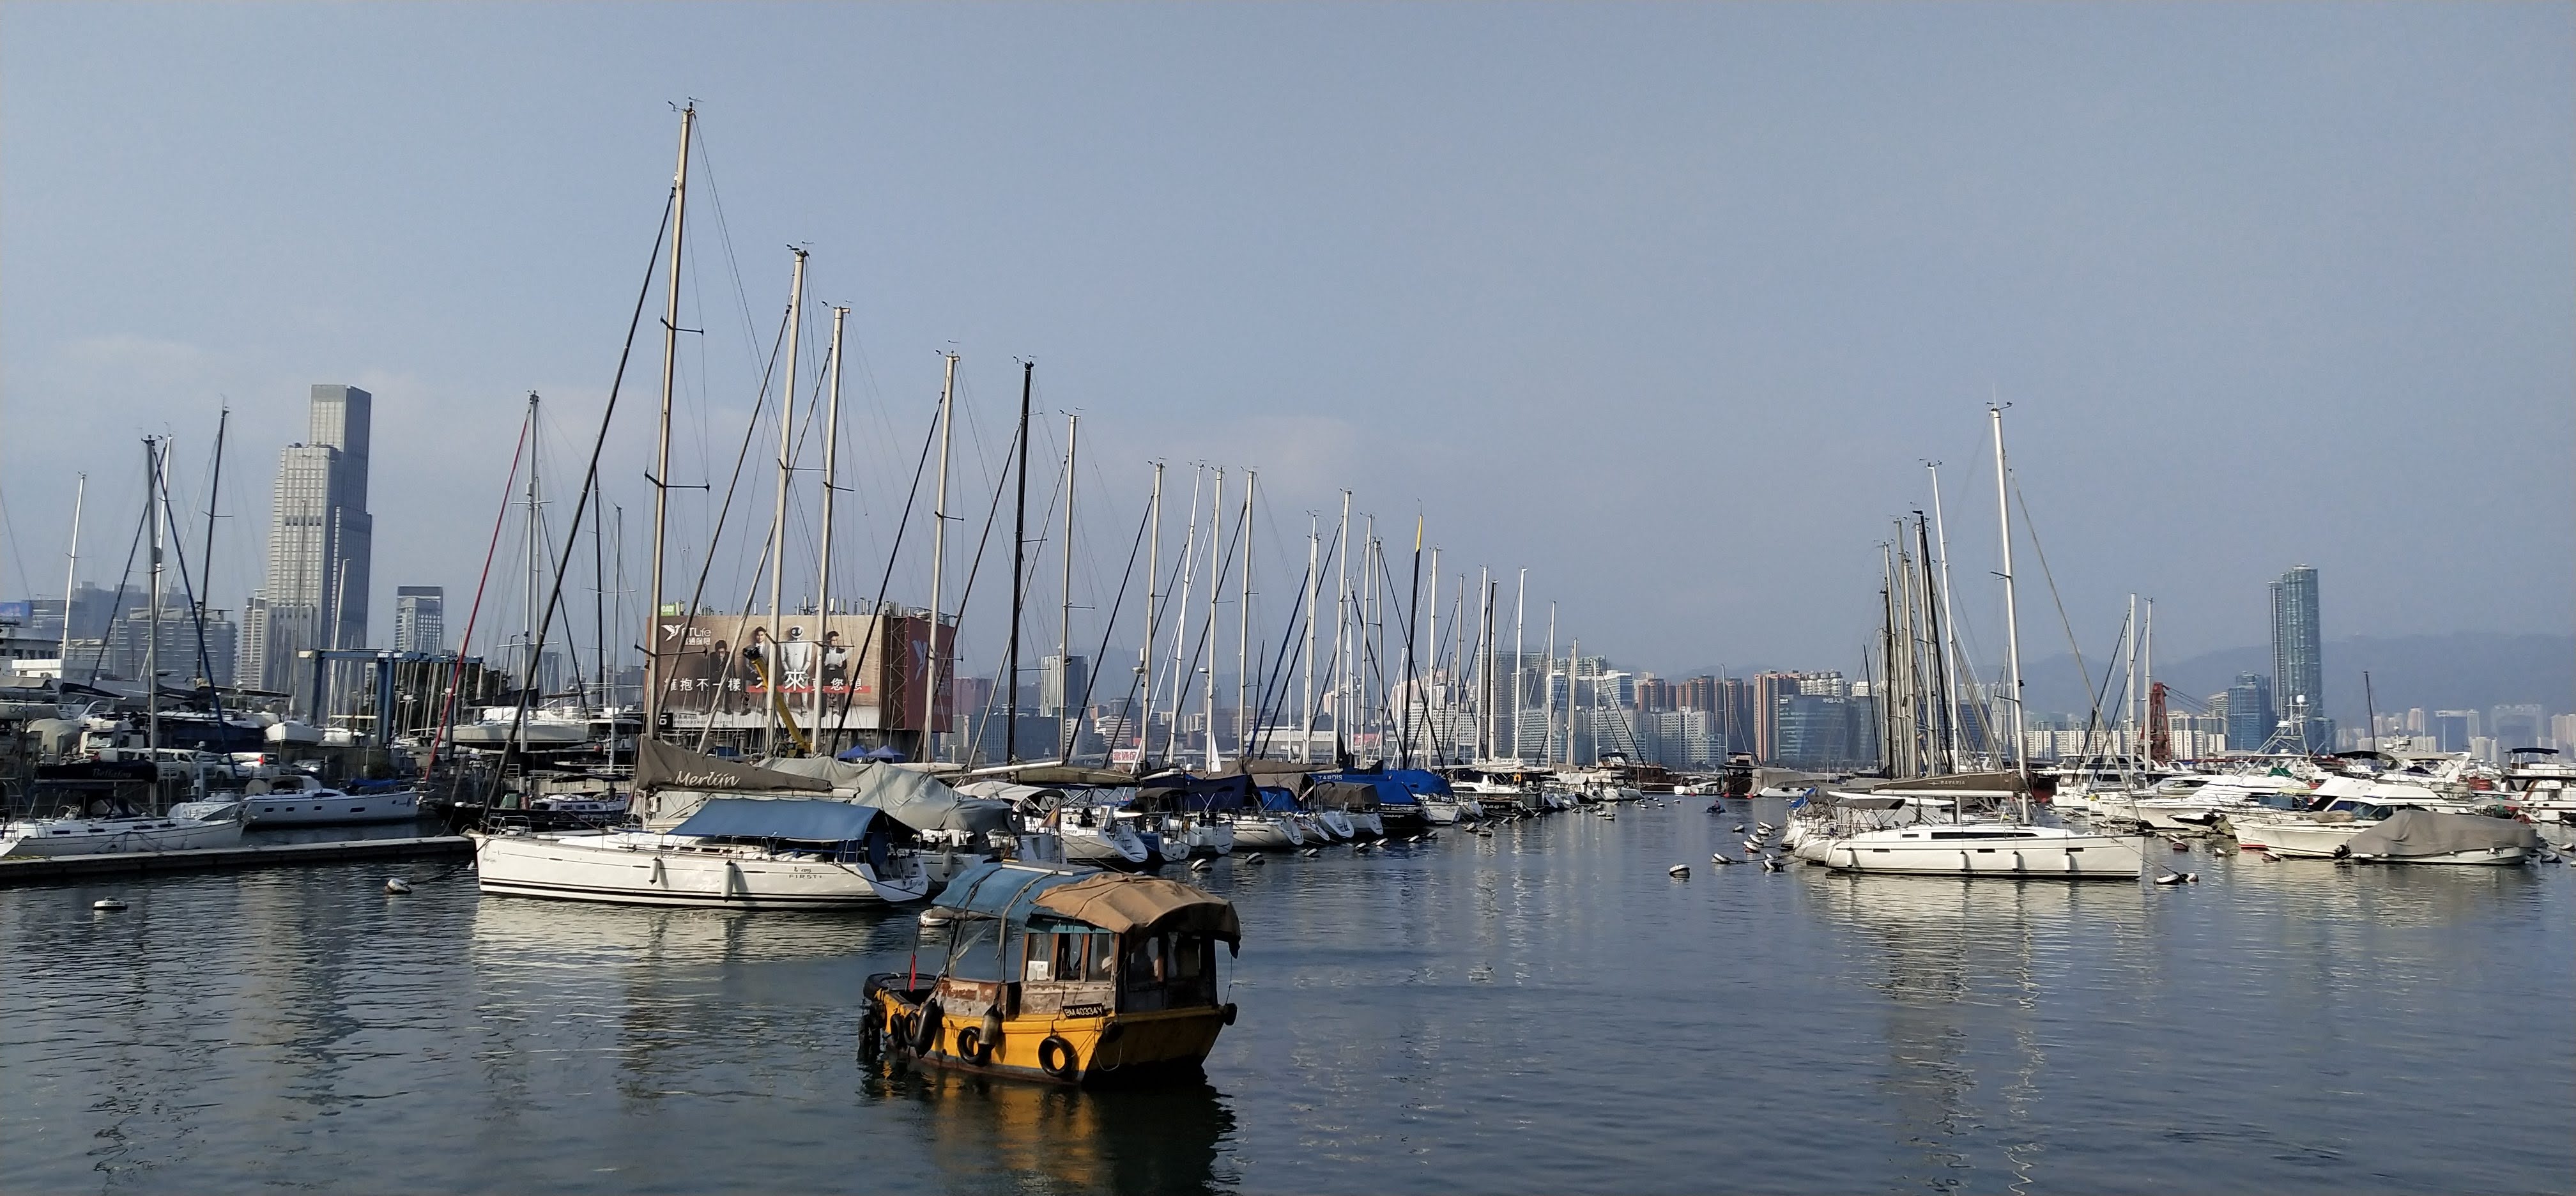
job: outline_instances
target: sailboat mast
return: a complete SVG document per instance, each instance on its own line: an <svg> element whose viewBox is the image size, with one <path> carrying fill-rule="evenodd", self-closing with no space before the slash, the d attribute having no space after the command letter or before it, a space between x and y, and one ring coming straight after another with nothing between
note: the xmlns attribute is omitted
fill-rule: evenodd
<svg viewBox="0 0 2576 1196"><path fill-rule="evenodd" d="M1956 702L1946 649L1948 630L1944 625L1943 613L1949 604L1946 591L1934 587L1932 573L1927 567L1924 580L1925 598L1930 624L1930 648L1933 659L1932 669L1935 742L1944 760L1942 772L1961 772L1955 716ZM1931 560L1932 547L1925 519L1917 513L1917 542L1927 562ZM1942 566L1946 576L1946 561Z"/></svg>
<svg viewBox="0 0 2576 1196"><path fill-rule="evenodd" d="M63 624L58 652L59 661L58 678L68 681L71 669L69 649L72 638L72 602L76 584L79 537L83 508L85 501L86 472L78 474L76 481L75 507L72 518L64 593Z"/></svg>
<svg viewBox="0 0 2576 1196"><path fill-rule="evenodd" d="M594 553L594 688L598 690L599 703L597 709L604 710L610 705L613 695L608 688L610 675L607 652L607 593L609 581L606 569L606 549L604 531L604 503L595 501L590 504ZM585 691L585 709L592 709Z"/></svg>
<svg viewBox="0 0 2576 1196"><path fill-rule="evenodd" d="M1556 644L1556 602L1550 601L1548 616L1547 666L1542 672L1541 678L1546 704L1544 713L1546 726L1542 745L1541 764L1550 763L1554 758L1554 700L1547 674L1553 672L1555 660L1554 651Z"/></svg>
<svg viewBox="0 0 2576 1196"><path fill-rule="evenodd" d="M1149 500L1148 581L1148 595L1144 611L1144 634L1137 671L1143 675L1143 694L1135 729L1137 757L1135 771L1140 777L1146 769L1147 744L1150 734L1151 715L1154 709L1154 669L1153 660L1157 607L1160 600L1159 545L1161 524L1164 463L1156 460L1153 464L1151 496Z"/></svg>
<svg viewBox="0 0 2576 1196"><path fill-rule="evenodd" d="M1527 570L1525 566L1518 571L1515 611L1515 639L1514 666L1511 679L1512 699L1513 758L1516 764L1524 760L1521 745L1523 712L1522 689L1522 657L1525 651L1523 640L1526 608L1526 578Z"/></svg>
<svg viewBox="0 0 2576 1196"><path fill-rule="evenodd" d="M1206 766L1213 772L1221 766L1218 731L1216 719L1216 619L1222 580L1222 549L1207 554L1210 569L1208 592L1206 635L1209 648L1209 658L1205 670L1203 709ZM1213 550L1223 543L1222 515L1225 468L1219 465L1215 470L1210 512L1210 545Z"/></svg>
<svg viewBox="0 0 2576 1196"><path fill-rule="evenodd" d="M520 706L530 705L540 696L539 673L536 655L537 630L534 624L540 613L538 595L542 565L539 522L540 500L538 439L540 398L536 391L529 394L530 468L525 503L527 513L525 527L525 603L521 649L525 656L525 670L521 679Z"/></svg>
<svg viewBox="0 0 2576 1196"><path fill-rule="evenodd" d="M694 113L693 103L684 109L673 185L671 250L664 322L664 341L655 465L651 575L648 587L643 733L650 736L658 726L663 686L660 675L663 638L657 625L661 616L667 530L668 483L684 233L687 170Z"/></svg>
<svg viewBox="0 0 2576 1196"><path fill-rule="evenodd" d="M1337 744L1337 755L1351 744L1348 693L1350 671L1350 654L1347 634L1349 587L1349 531L1351 491L1343 489L1340 525L1337 533L1338 555L1336 590L1336 608L1333 647L1335 661L1333 726Z"/></svg>
<svg viewBox="0 0 2576 1196"><path fill-rule="evenodd" d="M1171 657L1174 680L1167 722L1165 760L1174 762L1180 758L1179 738L1182 708L1188 693L1188 665L1182 653L1188 630L1191 597L1201 548L1196 521L1196 504L1205 476L1205 463L1194 463L1192 496L1185 508L1185 537L1181 552L1180 587L1174 607L1177 613L1173 635Z"/></svg>
<svg viewBox="0 0 2576 1196"><path fill-rule="evenodd" d="M159 498L163 455L159 440L147 436L144 441L147 459L145 479L147 494L146 517L150 524L150 611L148 615L145 676L147 707L147 749L156 753L160 745L158 692L160 629L164 576L164 511Z"/></svg>
<svg viewBox="0 0 2576 1196"><path fill-rule="evenodd" d="M938 758L935 724L943 676L942 584L944 577L944 545L947 513L953 386L959 355L951 352L943 354L944 370L938 413L940 451L934 500L930 592L930 676L925 708L922 713L924 758L935 762ZM879 635L877 622L871 621L871 637ZM881 725L890 725L891 719L881 719ZM884 612L872 612L872 616L881 618Z"/></svg>
<svg viewBox="0 0 2576 1196"><path fill-rule="evenodd" d="M2138 665L2140 632L2138 620L2138 598L2133 592L2129 598L2126 673L2125 755L2135 756L2140 746Z"/></svg>
<svg viewBox="0 0 2576 1196"><path fill-rule="evenodd" d="M210 484L203 555L200 572L197 618L202 622L212 598L213 543L220 497L220 488L229 418L229 407L219 409L219 419ZM211 686L213 679L210 675L206 680ZM209 672L213 666L208 662Z"/></svg>
<svg viewBox="0 0 2576 1196"><path fill-rule="evenodd" d="M1931 476L1933 530L1939 554L1940 604L1952 614L1941 647L1945 664L1951 676L1964 679L1973 687L1973 676L1965 667L1957 647L1957 608L1952 591L1946 535L1938 477L1938 462L1927 462L1927 468ZM1946 699L1952 704L1944 716L1949 729L1949 752L1954 762L1962 757L1962 737L1957 718L1957 699L1955 693Z"/></svg>
<svg viewBox="0 0 2576 1196"><path fill-rule="evenodd" d="M1424 673L1429 692L1423 700L1425 745L1432 753L1436 762L1446 764L1445 747L1438 738L1440 722L1437 716L1439 705L1432 700L1433 695L1445 697L1447 681L1441 666L1441 643L1438 626L1439 607L1438 592L1440 548L1433 546L1430 551L1430 573L1426 641L1430 654Z"/></svg>
<svg viewBox="0 0 2576 1196"><path fill-rule="evenodd" d="M848 306L834 306L829 357L831 371L823 445L823 471L818 546L816 606L817 612L812 711L810 722L812 741L821 746L827 699L823 669L831 612L829 586L831 574L836 487L836 456L843 367L843 339ZM834 750L827 746L822 749L827 756Z"/></svg>
<svg viewBox="0 0 2576 1196"><path fill-rule="evenodd" d="M786 711L782 686L784 676L782 650L785 639L783 602L788 504L792 487L793 445L803 291L808 250L791 246L793 261L786 337L785 368L780 394L778 472L770 550L770 589L768 607L769 646L761 663L766 699L764 703L764 751L777 755L779 724Z"/></svg>
<svg viewBox="0 0 2576 1196"><path fill-rule="evenodd" d="M2001 542L2001 559L2007 627L2007 693L2012 715L2011 735L2016 769L2021 778L2026 796L2029 777L2029 767L2026 750L2026 731L2017 625L2017 612L2013 566L2007 459L2003 435L2002 407L1989 407L1994 438ZM2025 795L2023 813L2027 817L2027 800Z"/></svg>
<svg viewBox="0 0 2576 1196"><path fill-rule="evenodd" d="M1249 758L1252 735L1250 700L1249 612L1253 580L1253 526L1251 522L1257 487L1257 470L1247 468L1245 493L1239 520L1243 535L1243 562L1240 574L1238 606L1238 673L1236 728L1238 758Z"/></svg>
<svg viewBox="0 0 2576 1196"><path fill-rule="evenodd" d="M1405 685L1402 699L1405 728L1401 738L1403 766L1414 767L1415 721L1414 711L1420 703L1422 688L1417 666L1417 637L1421 604L1421 582L1424 518L1418 509L1416 531L1405 615L1406 649Z"/></svg>
<svg viewBox="0 0 2576 1196"><path fill-rule="evenodd" d="M1068 440L1065 461L1065 508L1061 579L1061 615L1058 663L1058 711L1063 723L1059 735L1061 746L1060 759L1069 763L1079 726L1079 714L1071 708L1079 696L1072 684L1070 657L1070 621L1074 544L1076 477L1078 438L1078 414L1068 412Z"/></svg>
<svg viewBox="0 0 2576 1196"><path fill-rule="evenodd" d="M1580 689L1577 683L1579 671L1579 637L1570 639L1567 663L1568 690L1568 713L1565 764L1570 768L1577 764L1577 725L1580 708Z"/></svg>
<svg viewBox="0 0 2576 1196"><path fill-rule="evenodd" d="M1316 517L1310 511L1309 566L1305 585L1304 642L1302 654L1303 690L1301 702L1301 734L1297 757L1300 763L1311 763L1311 747L1315 718L1314 693L1314 665L1316 609L1320 588L1319 564L1320 540Z"/></svg>
<svg viewBox="0 0 2576 1196"><path fill-rule="evenodd" d="M1480 619L1476 644L1477 710L1478 727L1477 758L1480 763L1494 759L1493 688L1491 677L1491 647L1493 636L1492 586L1489 569L1480 566L1478 590Z"/></svg>
<svg viewBox="0 0 2576 1196"><path fill-rule="evenodd" d="M1019 709L1019 656L1025 573L1027 472L1031 446L1029 441L1031 392L1033 384L1033 361L1023 361L1023 387L1018 424L1018 467L1009 638L1006 653L1007 718L1005 729L1005 764L1016 764L1016 734Z"/></svg>

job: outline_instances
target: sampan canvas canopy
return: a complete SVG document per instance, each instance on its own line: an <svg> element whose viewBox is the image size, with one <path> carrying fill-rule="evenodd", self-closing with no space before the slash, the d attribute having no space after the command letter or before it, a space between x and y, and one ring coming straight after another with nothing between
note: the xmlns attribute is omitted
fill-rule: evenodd
<svg viewBox="0 0 2576 1196"><path fill-rule="evenodd" d="M863 841L881 815L876 808L831 800L789 799L712 798L670 832L677 835L831 843Z"/></svg>
<svg viewBox="0 0 2576 1196"><path fill-rule="evenodd" d="M1051 886L1035 896L1036 904L1060 915L1120 933L1132 930L1172 930L1209 935L1239 949L1240 926L1232 903L1197 888L1171 880L1114 873L1098 873L1067 884Z"/></svg>
<svg viewBox="0 0 2576 1196"><path fill-rule="evenodd" d="M978 864L958 873L933 902L937 907L1023 924L1037 909L1116 932L1138 929L1172 929L1211 935L1239 949L1240 929L1232 904L1191 886L1156 878L1005 862Z"/></svg>

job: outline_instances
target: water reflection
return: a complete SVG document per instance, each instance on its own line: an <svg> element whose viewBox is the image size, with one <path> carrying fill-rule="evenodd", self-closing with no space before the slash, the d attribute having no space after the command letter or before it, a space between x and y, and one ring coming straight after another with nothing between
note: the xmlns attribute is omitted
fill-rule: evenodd
<svg viewBox="0 0 2576 1196"><path fill-rule="evenodd" d="M1144 1091L1089 1091L985 1078L888 1062L864 1076L863 1091L874 1098L910 1109L927 1133L926 1148L940 1171L952 1175L990 1175L1019 1190L1182 1193L1228 1191L1241 1181L1231 1164L1220 1166L1222 1148L1235 1132L1235 1118L1225 1096L1204 1082L1185 1088Z"/></svg>

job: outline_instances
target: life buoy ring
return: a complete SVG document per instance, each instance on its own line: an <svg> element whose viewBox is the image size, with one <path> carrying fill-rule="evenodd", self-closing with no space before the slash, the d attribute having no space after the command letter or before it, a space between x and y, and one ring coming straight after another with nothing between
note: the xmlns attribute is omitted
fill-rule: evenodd
<svg viewBox="0 0 2576 1196"><path fill-rule="evenodd" d="M1078 1058L1077 1054L1071 1043L1061 1036L1050 1035L1039 1046L1038 1059L1041 1070L1050 1077L1060 1080L1072 1080Z"/></svg>
<svg viewBox="0 0 2576 1196"><path fill-rule="evenodd" d="M987 1064L992 1052L991 1046L984 1041L979 1027L967 1026L958 1030L955 1041L955 1052L960 1059L978 1065Z"/></svg>
<svg viewBox="0 0 2576 1196"><path fill-rule="evenodd" d="M917 1017L910 1043L916 1055L927 1055L938 1042L941 1018L941 1008L936 1001L926 1002Z"/></svg>

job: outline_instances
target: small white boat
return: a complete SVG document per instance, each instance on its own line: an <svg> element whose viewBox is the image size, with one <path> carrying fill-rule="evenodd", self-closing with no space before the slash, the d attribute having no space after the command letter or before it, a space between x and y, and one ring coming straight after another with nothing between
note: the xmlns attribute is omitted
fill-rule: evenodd
<svg viewBox="0 0 2576 1196"><path fill-rule="evenodd" d="M0 829L0 857L48 857L169 851L226 847L238 844L244 827L238 821L201 819L176 815L150 816L125 812L100 816L71 815L13 822Z"/></svg>
<svg viewBox="0 0 2576 1196"><path fill-rule="evenodd" d="M420 815L418 790L409 788L380 792L352 793L322 785L318 778L305 774L293 774L268 782L254 781L238 804L240 820L245 827L403 822L416 819Z"/></svg>
<svg viewBox="0 0 2576 1196"><path fill-rule="evenodd" d="M1256 851L1280 851L1293 850L1307 845L1308 838L1292 818L1275 813L1244 811L1233 816L1231 828L1234 846L1239 850Z"/></svg>
<svg viewBox="0 0 2576 1196"><path fill-rule="evenodd" d="M1106 806L1060 806L1052 828L1061 841L1064 860L1072 864L1128 870L1147 867L1160 859L1131 828L1115 817Z"/></svg>

